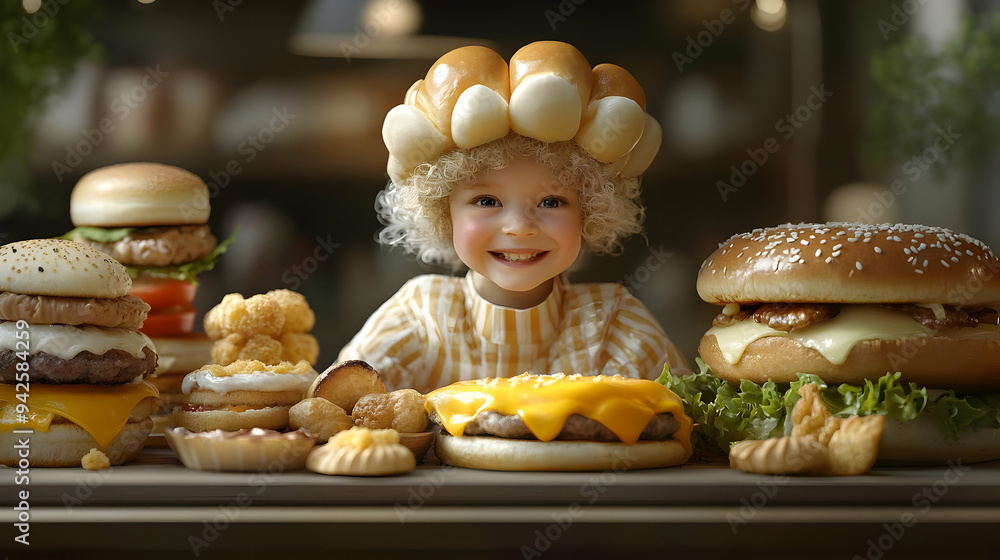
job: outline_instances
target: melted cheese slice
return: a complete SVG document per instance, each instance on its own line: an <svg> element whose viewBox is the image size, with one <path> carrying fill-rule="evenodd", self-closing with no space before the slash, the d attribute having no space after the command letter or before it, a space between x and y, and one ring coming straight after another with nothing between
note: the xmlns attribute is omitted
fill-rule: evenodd
<svg viewBox="0 0 1000 560"><path fill-rule="evenodd" d="M124 350L137 358L144 358L143 348L148 347L155 350L152 341L141 332L120 328L101 327L90 325L73 326L59 325L30 325L28 339L21 339L22 347L17 347L16 321L0 322L0 349L23 350L24 340L29 341L31 354L42 352L66 360L71 359L81 352L88 351L96 355L102 355L112 349Z"/></svg>
<svg viewBox="0 0 1000 560"><path fill-rule="evenodd" d="M91 434L102 448L106 448L122 430L128 421L132 411L149 399L160 397L157 389L146 380L140 383L115 386L103 386L76 384L52 385L33 383L29 386L27 405L29 409L27 422L18 422L14 409L19 402L14 385L0 384L0 433L13 429L27 428L46 432L54 416L60 416L76 424Z"/></svg>
<svg viewBox="0 0 1000 560"><path fill-rule="evenodd" d="M750 318L727 327L713 327L705 334L716 336L720 350L728 363L738 364L748 344L765 337L778 336L792 338L804 346L818 351L832 364L843 364L855 344L862 341L875 339L896 340L940 335L958 339L969 338L992 338L1000 341L1000 325L981 324L974 328L962 328L937 330L926 327L912 318L909 314L875 305L844 305L836 317L786 332L773 329Z"/></svg>
<svg viewBox="0 0 1000 560"><path fill-rule="evenodd" d="M655 414L670 412L681 425L673 438L689 450L692 421L683 411L682 401L671 391L655 381L623 378L618 376L534 375L526 373L512 378L494 378L457 382L427 394L426 411L437 413L445 429L454 436L461 436L467 424L483 411L492 410L502 414L520 416L529 430L542 442L557 438L569 416L577 414L601 423L626 444L635 444L645 427Z"/></svg>

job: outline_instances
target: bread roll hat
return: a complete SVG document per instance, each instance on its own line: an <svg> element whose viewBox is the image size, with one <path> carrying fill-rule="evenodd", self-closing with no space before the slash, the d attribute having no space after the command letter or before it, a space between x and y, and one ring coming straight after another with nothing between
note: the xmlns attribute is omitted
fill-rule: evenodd
<svg viewBox="0 0 1000 560"><path fill-rule="evenodd" d="M425 77L410 86L403 103L390 110L384 121L382 135L389 154L387 170L393 182L401 182L421 163L431 161L451 149L468 149L505 137L510 131L545 142L575 141L599 162L613 164L622 177L638 176L648 167L659 148L662 138L661 127L646 111L643 89L628 71L613 64L601 64L592 68L584 56L570 44L553 41L540 41L524 46L511 57L509 64L497 53L487 47L469 46L450 51L435 62Z"/></svg>

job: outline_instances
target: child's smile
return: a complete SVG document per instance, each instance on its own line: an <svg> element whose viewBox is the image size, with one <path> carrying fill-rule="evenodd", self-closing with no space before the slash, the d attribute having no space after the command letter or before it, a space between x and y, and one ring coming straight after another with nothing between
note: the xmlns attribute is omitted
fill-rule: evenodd
<svg viewBox="0 0 1000 560"><path fill-rule="evenodd" d="M543 301L551 290L551 280L566 270L578 256L582 241L581 231L582 215L577 191L563 187L547 166L533 160L517 159L503 169L487 172L475 183L458 186L451 192L450 203L454 244L459 257L473 272L476 286L482 296L495 304L519 308L530 307Z"/></svg>

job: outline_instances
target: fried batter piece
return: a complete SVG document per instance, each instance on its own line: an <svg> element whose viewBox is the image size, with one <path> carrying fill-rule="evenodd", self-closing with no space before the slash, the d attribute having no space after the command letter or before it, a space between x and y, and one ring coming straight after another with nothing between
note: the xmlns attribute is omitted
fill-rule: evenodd
<svg viewBox="0 0 1000 560"><path fill-rule="evenodd" d="M883 416L875 415L843 419L829 414L823 402L819 387L814 384L806 384L799 389L800 400L795 404L791 415L792 431L790 436L765 440L749 440L734 445L730 452L731 468L760 473L818 474L840 476L860 475L870 470L876 460L885 420Z"/></svg>
<svg viewBox="0 0 1000 560"><path fill-rule="evenodd" d="M884 430L885 418L880 415L871 415L863 417L851 417L844 420L839 430L833 433L828 445L829 461L822 473L837 475L859 475L869 471L876 461L879 443Z"/></svg>
<svg viewBox="0 0 1000 560"><path fill-rule="evenodd" d="M222 301L207 313L204 320L204 328L209 337L217 340L233 334L238 334L248 337L255 335L262 335L277 339L283 331L285 318L280 305L267 295L259 294L245 300L241 294L235 293L225 295Z"/></svg>
<svg viewBox="0 0 1000 560"><path fill-rule="evenodd" d="M289 425L291 429L302 429L311 434L317 436L317 443L324 443L335 434L353 427L355 423L342 408L323 398L314 397L304 399L292 406L289 412Z"/></svg>
<svg viewBox="0 0 1000 560"><path fill-rule="evenodd" d="M357 402L352 411L352 416L356 425L373 429L384 429L391 428L401 433L413 433L425 431L428 423L428 418L424 405L426 399L424 395L412 389L403 389L386 394L382 393L374 393L363 396Z"/></svg>
<svg viewBox="0 0 1000 560"><path fill-rule="evenodd" d="M315 315L302 294L287 289L271 290L265 295L273 300L279 305L284 316L283 334L292 333L305 333L311 330L315 323Z"/></svg>
<svg viewBox="0 0 1000 560"><path fill-rule="evenodd" d="M281 360L296 362L304 360L313 365L317 362L320 350L318 342L313 335L306 333L300 333L290 332L284 334L280 337L281 353Z"/></svg>
<svg viewBox="0 0 1000 560"><path fill-rule="evenodd" d="M256 360L266 364L276 364L282 361L290 361L295 362L299 360L282 360L283 346L278 340L262 335L255 335L248 337L238 334L231 334L215 342L212 349L212 359L214 363L225 366L239 360Z"/></svg>

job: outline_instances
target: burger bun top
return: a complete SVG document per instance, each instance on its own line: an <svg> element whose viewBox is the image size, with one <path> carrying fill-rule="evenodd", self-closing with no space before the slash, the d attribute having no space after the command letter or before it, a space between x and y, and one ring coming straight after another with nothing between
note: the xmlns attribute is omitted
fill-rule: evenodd
<svg viewBox="0 0 1000 560"><path fill-rule="evenodd" d="M723 243L702 265L697 280L697 292L706 302L750 304L771 302L868 304L879 303L937 303L963 307L997 304L1000 300L1000 260L982 241L943 228L904 224L873 225L854 223L807 224L803 223L759 229L735 236Z"/></svg>
<svg viewBox="0 0 1000 560"><path fill-rule="evenodd" d="M207 223L210 213L209 191L206 184L197 175L180 168L157 163L125 163L100 168L84 175L75 186L71 194L70 207L71 220L75 226L114 227L132 227L186 225L199 225Z"/></svg>
<svg viewBox="0 0 1000 560"><path fill-rule="evenodd" d="M0 291L31 295L67 297L84 297L114 299L127 295L131 286L131 279L125 267L97 249L72 241L53 239L36 239L11 243L0 247Z"/></svg>

